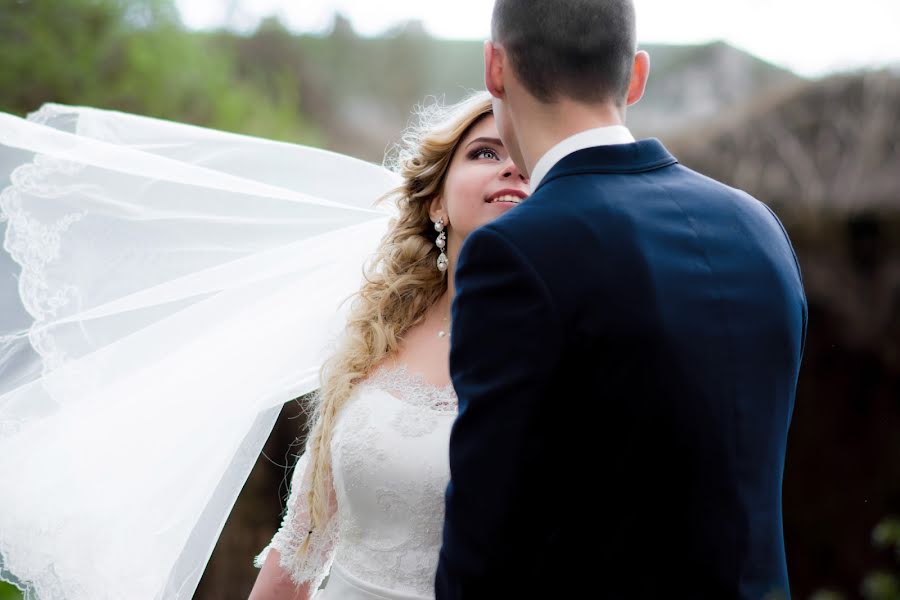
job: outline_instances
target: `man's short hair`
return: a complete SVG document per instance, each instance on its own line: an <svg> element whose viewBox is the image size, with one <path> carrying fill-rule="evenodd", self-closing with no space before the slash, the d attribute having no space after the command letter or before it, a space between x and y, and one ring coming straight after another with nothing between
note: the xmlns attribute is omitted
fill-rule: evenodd
<svg viewBox="0 0 900 600"><path fill-rule="evenodd" d="M561 96L584 102L614 101L620 105L624 104L629 86L636 47L635 12L632 0L496 0L492 20L493 41L505 48L515 73L528 91L540 101L551 102Z"/></svg>

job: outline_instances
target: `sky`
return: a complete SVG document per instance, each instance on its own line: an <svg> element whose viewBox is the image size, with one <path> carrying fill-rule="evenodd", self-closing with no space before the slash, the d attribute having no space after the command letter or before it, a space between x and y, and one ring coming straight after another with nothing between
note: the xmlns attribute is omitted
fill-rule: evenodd
<svg viewBox="0 0 900 600"><path fill-rule="evenodd" d="M639 43L677 43L690 44L721 40L806 76L815 77L842 70L900 64L900 0L856 0L852 2L797 0L636 0ZM265 16L277 15L288 28L297 33L327 33L337 12L349 18L356 33L368 36L378 35L409 20L420 20L430 34L440 38L481 40L488 39L493 1L482 0L175 0L185 25L194 29L211 29L224 27L250 33Z"/></svg>

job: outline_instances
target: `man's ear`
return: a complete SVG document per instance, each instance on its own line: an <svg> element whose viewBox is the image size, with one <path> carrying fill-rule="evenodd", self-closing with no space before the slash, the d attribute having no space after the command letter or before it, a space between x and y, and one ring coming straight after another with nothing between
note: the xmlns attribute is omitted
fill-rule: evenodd
<svg viewBox="0 0 900 600"><path fill-rule="evenodd" d="M484 48L485 86L486 90L493 96L499 99L504 99L505 95L505 87L503 78L506 65L506 54L502 47L493 43L492 41L485 41Z"/></svg>
<svg viewBox="0 0 900 600"><path fill-rule="evenodd" d="M644 93L650 70L649 56L646 51L640 51L636 53L632 69L632 74L627 96L626 103L629 106L639 101Z"/></svg>

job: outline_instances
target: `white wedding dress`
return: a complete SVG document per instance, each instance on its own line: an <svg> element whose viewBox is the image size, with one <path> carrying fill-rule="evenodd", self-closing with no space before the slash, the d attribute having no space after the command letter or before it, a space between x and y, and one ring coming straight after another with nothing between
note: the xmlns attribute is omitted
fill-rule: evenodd
<svg viewBox="0 0 900 600"><path fill-rule="evenodd" d="M301 456L295 468L287 510L282 526L256 561L260 566L271 548L280 552L282 566L297 583L311 582L311 589L316 589L330 572L326 586L315 596L316 600L414 600L434 598L434 582L442 536L445 491L449 478L448 450L450 430L458 408L453 386L437 387L402 367L393 370L381 369L359 385L337 419L331 446L336 507L326 526L313 533L305 559L299 560L294 555L309 529L307 498L309 484L306 455Z"/></svg>

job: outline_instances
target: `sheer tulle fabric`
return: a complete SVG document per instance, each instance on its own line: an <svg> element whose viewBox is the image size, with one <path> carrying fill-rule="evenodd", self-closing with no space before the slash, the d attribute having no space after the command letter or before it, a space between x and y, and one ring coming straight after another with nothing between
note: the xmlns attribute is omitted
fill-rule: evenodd
<svg viewBox="0 0 900 600"><path fill-rule="evenodd" d="M319 150L96 109L48 105L25 120L0 113L0 195L5 241L0 260L0 533L0 577L15 582L37 598L191 598L227 515L283 403L316 387L318 368L331 340L343 324L342 301L359 288L362 266L386 230L390 209L373 207L374 200L399 183L397 177L382 167Z"/></svg>

